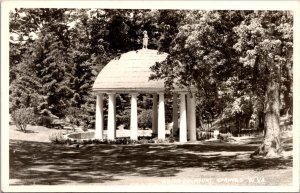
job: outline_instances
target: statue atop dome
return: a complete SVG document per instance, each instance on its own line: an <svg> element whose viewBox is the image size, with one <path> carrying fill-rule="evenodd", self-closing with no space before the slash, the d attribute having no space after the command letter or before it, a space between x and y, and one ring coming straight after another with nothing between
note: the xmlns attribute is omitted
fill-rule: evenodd
<svg viewBox="0 0 300 193"><path fill-rule="evenodd" d="M143 33L144 34L143 41L143 49L147 49L148 43L148 37L146 29Z"/></svg>

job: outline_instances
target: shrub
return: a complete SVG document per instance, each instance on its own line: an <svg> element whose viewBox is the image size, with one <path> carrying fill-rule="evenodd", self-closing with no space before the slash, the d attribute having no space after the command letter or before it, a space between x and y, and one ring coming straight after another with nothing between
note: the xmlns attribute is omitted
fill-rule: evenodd
<svg viewBox="0 0 300 193"><path fill-rule="evenodd" d="M130 138L126 137L120 137L122 138L117 138L116 143L119 144L129 144L130 142Z"/></svg>
<svg viewBox="0 0 300 193"><path fill-rule="evenodd" d="M152 110L145 110L141 112L138 117L138 127L145 129L146 128L151 128L152 126Z"/></svg>
<svg viewBox="0 0 300 193"><path fill-rule="evenodd" d="M197 138L200 140L204 140L208 139L213 138L213 132L207 131L198 131L197 134Z"/></svg>
<svg viewBox="0 0 300 193"><path fill-rule="evenodd" d="M222 134L221 132L218 136L218 139L224 140L228 140L231 136L232 138L232 134L230 133Z"/></svg>
<svg viewBox="0 0 300 193"><path fill-rule="evenodd" d="M34 120L34 116L33 109L31 108L21 108L12 112L12 118L14 122L15 123L17 128L24 132L26 132L26 128L28 124L29 124Z"/></svg>
<svg viewBox="0 0 300 193"><path fill-rule="evenodd" d="M138 144L140 142L137 140L131 140L130 139L129 144Z"/></svg>
<svg viewBox="0 0 300 193"><path fill-rule="evenodd" d="M43 116L38 117L36 120L37 125L45 126L46 127L51 128L52 126L53 118L49 116L41 115Z"/></svg>
<svg viewBox="0 0 300 193"><path fill-rule="evenodd" d="M80 124L80 128L81 127L83 131L88 131L88 124L85 122L81 122Z"/></svg>
<svg viewBox="0 0 300 193"><path fill-rule="evenodd" d="M138 141L140 145L141 144L148 144L149 142L149 140L147 139L142 139Z"/></svg>
<svg viewBox="0 0 300 193"><path fill-rule="evenodd" d="M171 143L175 142L175 137L171 136L168 138L169 143L170 142Z"/></svg>
<svg viewBox="0 0 300 193"><path fill-rule="evenodd" d="M92 144L93 142L93 140L91 139L87 139L89 140L83 140L82 143L85 144Z"/></svg>
<svg viewBox="0 0 300 193"><path fill-rule="evenodd" d="M169 137L165 138L167 139L161 140L160 139L159 143L174 143L175 142L175 138L171 136Z"/></svg>
<svg viewBox="0 0 300 193"><path fill-rule="evenodd" d="M49 135L49 138L52 143L61 144L85 144L83 145L92 144L117 144L121 145L132 144L140 144L159 143L172 143L176 140L172 137L167 138L164 140L155 138L155 139L142 138L142 139L137 140L133 140L128 137L123 137L117 138L113 140L107 139L96 139L78 140L80 141L69 139L65 139L62 132L54 132Z"/></svg>
<svg viewBox="0 0 300 193"><path fill-rule="evenodd" d="M68 142L64 137L62 132L53 132L55 133L51 133L49 136L49 140L53 143L62 144L66 144L64 143Z"/></svg>
<svg viewBox="0 0 300 193"><path fill-rule="evenodd" d="M92 142L94 144L107 144L107 139L93 139Z"/></svg>
<svg viewBox="0 0 300 193"><path fill-rule="evenodd" d="M67 144L72 145L70 144L75 144L76 142L75 141L70 139L66 139L64 142Z"/></svg>
<svg viewBox="0 0 300 193"><path fill-rule="evenodd" d="M116 119L117 125L123 125L124 127L124 129L129 129L130 127L130 109L126 109L126 108L118 114L116 115Z"/></svg>
<svg viewBox="0 0 300 193"><path fill-rule="evenodd" d="M165 141L166 140L160 139L154 139L155 143L164 143Z"/></svg>
<svg viewBox="0 0 300 193"><path fill-rule="evenodd" d="M116 139L110 140L112 139L107 139L107 144L115 144L116 143Z"/></svg>

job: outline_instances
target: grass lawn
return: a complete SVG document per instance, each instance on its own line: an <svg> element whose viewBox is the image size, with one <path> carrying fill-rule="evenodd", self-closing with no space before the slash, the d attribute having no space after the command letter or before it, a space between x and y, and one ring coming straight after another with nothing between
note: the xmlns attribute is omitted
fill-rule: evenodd
<svg viewBox="0 0 300 193"><path fill-rule="evenodd" d="M169 144L163 145L159 144L145 145L83 145L78 149L73 145L60 145L40 141L33 135L47 136L40 133L45 129L37 128L35 133L19 134L30 136L22 140L10 134L10 185L31 185L35 184L50 185L73 184L99 184L103 185L122 184L191 184L214 185L292 185L292 138L285 139L284 147L288 154L285 158L267 159L250 159L249 155L256 149L260 141L253 137L238 144L227 143L204 142L197 144ZM12 126L9 130L16 130ZM20 131L11 131L11 133Z"/></svg>

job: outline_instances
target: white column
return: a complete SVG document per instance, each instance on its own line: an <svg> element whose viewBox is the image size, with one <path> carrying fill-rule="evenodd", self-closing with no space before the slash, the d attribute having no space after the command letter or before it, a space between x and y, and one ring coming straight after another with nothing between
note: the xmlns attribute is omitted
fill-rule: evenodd
<svg viewBox="0 0 300 193"><path fill-rule="evenodd" d="M193 93L194 94L189 94L188 101L189 101L188 106L189 106L188 111L188 132L189 140L192 141L196 141L196 107L195 98L195 94Z"/></svg>
<svg viewBox="0 0 300 193"><path fill-rule="evenodd" d="M165 115L164 98L164 93L159 93L159 104L158 121L158 139L165 139Z"/></svg>
<svg viewBox="0 0 300 193"><path fill-rule="evenodd" d="M158 133L158 115L157 100L157 94L153 94L153 102L152 117L152 133L157 135Z"/></svg>
<svg viewBox="0 0 300 193"><path fill-rule="evenodd" d="M191 97L189 93L186 95L186 112L187 120L186 118L187 124L186 122L187 126L187 138L189 141L190 135L189 137L190 133L190 116L191 118L190 114L191 106L191 101L190 99Z"/></svg>
<svg viewBox="0 0 300 193"><path fill-rule="evenodd" d="M104 126L103 119L104 121L103 112L103 95L104 94L100 93L98 95L97 93L96 106L96 115L95 132L95 138L98 139L103 139L103 130Z"/></svg>
<svg viewBox="0 0 300 193"><path fill-rule="evenodd" d="M178 101L177 103L178 99L178 95L179 94L175 93L173 95L173 116L172 114L173 122L173 130L172 135L175 136L178 130L178 103L177 105Z"/></svg>
<svg viewBox="0 0 300 193"><path fill-rule="evenodd" d="M135 140L139 139L138 138L138 127L137 110L137 93L132 93L131 96L131 109L130 126L130 139Z"/></svg>
<svg viewBox="0 0 300 193"><path fill-rule="evenodd" d="M182 142L187 142L187 130L186 113L186 106L185 93L181 93L180 96L180 128L179 141Z"/></svg>
<svg viewBox="0 0 300 193"><path fill-rule="evenodd" d="M107 133L107 138L111 140L114 139L115 139L116 135L116 103L115 93L109 93L108 96L109 96L108 111L108 116Z"/></svg>

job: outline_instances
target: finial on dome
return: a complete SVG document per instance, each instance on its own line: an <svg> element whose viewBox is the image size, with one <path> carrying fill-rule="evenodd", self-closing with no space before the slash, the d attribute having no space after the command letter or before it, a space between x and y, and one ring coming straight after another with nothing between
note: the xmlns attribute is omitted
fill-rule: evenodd
<svg viewBox="0 0 300 193"><path fill-rule="evenodd" d="M143 43L143 49L147 49L148 43L148 37L146 29L143 33L144 34Z"/></svg>

